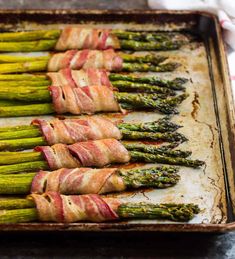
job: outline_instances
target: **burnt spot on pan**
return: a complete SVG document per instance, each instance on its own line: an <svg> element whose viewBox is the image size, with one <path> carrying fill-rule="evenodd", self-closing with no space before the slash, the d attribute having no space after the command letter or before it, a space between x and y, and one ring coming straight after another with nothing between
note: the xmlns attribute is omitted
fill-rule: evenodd
<svg viewBox="0 0 235 259"><path fill-rule="evenodd" d="M192 103L193 111L192 109L191 115L194 120L198 123L200 123L206 125L209 129L211 133L212 137L212 140L210 144L210 148L213 148L214 144L215 137L214 134L214 128L209 124L205 122L200 121L197 119L200 108L199 94L196 92L194 92L194 97Z"/></svg>

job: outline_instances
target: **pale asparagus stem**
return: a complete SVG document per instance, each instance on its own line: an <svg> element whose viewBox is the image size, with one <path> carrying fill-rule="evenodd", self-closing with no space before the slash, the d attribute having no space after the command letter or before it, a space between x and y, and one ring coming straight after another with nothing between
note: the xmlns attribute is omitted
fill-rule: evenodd
<svg viewBox="0 0 235 259"><path fill-rule="evenodd" d="M6 224L19 223L23 223L37 221L38 219L38 214L36 209L34 208L27 208L29 209L25 209L7 210L0 210L0 224Z"/></svg>
<svg viewBox="0 0 235 259"><path fill-rule="evenodd" d="M28 162L41 161L44 159L43 155L39 152L4 152L0 152L0 165L8 165L21 163Z"/></svg>
<svg viewBox="0 0 235 259"><path fill-rule="evenodd" d="M21 125L17 126L12 126L4 127L0 127L0 133L7 132L12 132L26 130L34 130L38 129L38 126L34 125Z"/></svg>
<svg viewBox="0 0 235 259"><path fill-rule="evenodd" d="M35 207L33 200L29 199L11 198L6 199L8 198L2 199L1 197L0 202L0 210L4 210L5 209L9 210L16 209L28 208Z"/></svg>
<svg viewBox="0 0 235 259"><path fill-rule="evenodd" d="M0 74L16 73L33 72L42 71L46 71L47 69L47 61L43 61L45 60L41 61L33 61L18 63L14 63L0 64Z"/></svg>
<svg viewBox="0 0 235 259"><path fill-rule="evenodd" d="M50 58L50 55L40 56L22 56L6 55L0 55L0 63L22 63L35 61L41 61L48 62ZM1 41L0 43L1 45Z"/></svg>
<svg viewBox="0 0 235 259"><path fill-rule="evenodd" d="M43 82L48 80L48 79L47 75L43 75L39 74L40 75L34 74L3 74L1 75L0 73L0 81L7 81L7 82L11 81L15 81L17 82L22 81L31 82L35 81L37 82L41 81Z"/></svg>
<svg viewBox="0 0 235 259"><path fill-rule="evenodd" d="M50 81L48 80L41 81L43 80L39 81L0 81L0 89L1 91L4 90L12 91L20 89L24 89L24 90L28 88L41 89L41 88L46 89L47 89L50 84Z"/></svg>
<svg viewBox="0 0 235 259"><path fill-rule="evenodd" d="M54 110L52 104L48 103L43 103L45 104L30 104L18 106L14 106L0 107L0 117L11 117L26 116L41 115L50 114L54 113Z"/></svg>
<svg viewBox="0 0 235 259"><path fill-rule="evenodd" d="M12 42L31 41L44 39L58 39L61 33L61 30L39 30L35 31L30 31L12 32L1 32L0 35L0 42Z"/></svg>
<svg viewBox="0 0 235 259"><path fill-rule="evenodd" d="M43 161L35 161L33 162L29 162L21 163L17 164L7 165L0 166L0 173L1 175L5 174L10 174L24 172L29 172L41 170L49 170L49 168L47 162Z"/></svg>
<svg viewBox="0 0 235 259"><path fill-rule="evenodd" d="M36 146L45 145L47 144L46 139L45 141L44 137L39 136L39 137L30 138L14 139L0 140L0 149L1 151L6 150L22 150L31 148Z"/></svg>
<svg viewBox="0 0 235 259"><path fill-rule="evenodd" d="M173 203L165 204L140 203L132 203L123 203L118 207L116 212L120 219L127 219L131 218L142 219L149 219L168 220L175 221L186 222L192 219L194 215L199 213L200 211L199 207L194 204L177 204ZM0 211L0 224L19 223L27 222L38 221L38 214L37 209L30 204L29 208L8 210L4 210Z"/></svg>
<svg viewBox="0 0 235 259"><path fill-rule="evenodd" d="M51 39L53 40L45 40L33 41L15 42L0 42L0 52L30 52L43 51L52 50L56 44L57 40Z"/></svg>

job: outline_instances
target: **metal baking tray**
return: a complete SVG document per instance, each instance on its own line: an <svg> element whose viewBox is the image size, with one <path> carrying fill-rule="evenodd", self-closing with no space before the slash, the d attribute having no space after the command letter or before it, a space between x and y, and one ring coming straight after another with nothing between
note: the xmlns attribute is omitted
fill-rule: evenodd
<svg viewBox="0 0 235 259"><path fill-rule="evenodd" d="M4 224L0 226L0 231L135 231L216 232L230 231L235 229L235 183L234 179L235 165L235 117L231 86L226 58L225 49L219 24L216 16L203 12L175 11L108 11L86 10L50 10L10 11L0 10L0 19L1 31L8 31L53 28L62 28L67 24L78 24L82 26L116 28L136 30L172 30L176 31L186 30L196 34L201 37L202 41L176 51L170 51L171 59L180 61L182 65L176 72L157 74L164 78L172 78L178 76L184 76L190 79L187 85L187 91L190 95L183 103L180 108L180 115L174 116L173 120L185 126L179 130L191 140L187 143L180 146L193 151L193 157L206 161L206 166L199 170L184 168L180 171L181 179L180 183L174 187L162 190L145 190L111 195L126 200L156 202L196 202L202 209L200 214L187 224L150 220L137 220L103 223L78 223L68 224L46 223ZM159 114L154 113L132 112L122 118L128 121L148 121L159 118ZM24 124L31 121L32 117L26 118L8 118L0 119L0 126L9 125ZM118 115L110 115L115 119ZM165 55L169 52L161 52Z"/></svg>

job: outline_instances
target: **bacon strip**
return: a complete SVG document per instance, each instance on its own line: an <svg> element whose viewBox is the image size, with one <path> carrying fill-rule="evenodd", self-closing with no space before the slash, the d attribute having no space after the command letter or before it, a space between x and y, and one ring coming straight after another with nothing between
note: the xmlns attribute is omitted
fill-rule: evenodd
<svg viewBox="0 0 235 259"><path fill-rule="evenodd" d="M83 195L78 196L78 195L67 196L59 194L55 192L48 192L42 195L36 194L29 195L34 200L38 212L39 220L43 221L69 223L81 221L85 221L100 222L118 219L119 218L116 212L121 203L121 202L116 199L108 198L109 199L102 198L98 195L95 194Z"/></svg>
<svg viewBox="0 0 235 259"><path fill-rule="evenodd" d="M55 72L65 68L69 68L77 70L82 69L87 69L91 68L100 69L104 69L108 71L120 71L122 68L123 59L112 49L108 49L103 51L95 50L90 50L86 49L81 51L72 50L61 53L53 54L48 63L48 72Z"/></svg>
<svg viewBox="0 0 235 259"><path fill-rule="evenodd" d="M120 47L119 41L117 37L113 34L112 34L110 30L106 29L97 29L73 27L70 26L63 29L55 47L56 50L62 51L70 49L95 49L104 50L110 48L119 49Z"/></svg>
<svg viewBox="0 0 235 259"><path fill-rule="evenodd" d="M66 85L70 85L73 87L81 87L95 85L104 85L109 87L112 88L112 85L108 77L108 73L105 70L101 69L87 68L89 69L73 70L72 70L68 68L66 69L62 69L58 72L51 72L47 73L47 75L51 80L51 85L56 86Z"/></svg>
<svg viewBox="0 0 235 259"><path fill-rule="evenodd" d="M36 193L40 194L51 191L56 192L63 194L100 194L117 191L121 191L125 190L125 185L122 178L118 174L118 169L116 168L90 169L92 168L81 168L69 169L63 168L58 170L50 172L41 171L37 173L32 182L31 193Z"/></svg>
<svg viewBox="0 0 235 259"><path fill-rule="evenodd" d="M104 139L108 138L121 139L121 133L120 131L111 120L100 116L87 116L87 117L76 119L67 119L63 120L55 119L51 121L48 121L40 119L36 119L32 121L32 125L38 125L42 132L44 137L49 145L53 145L58 143L67 144L71 144L82 141L93 140Z"/></svg>
<svg viewBox="0 0 235 259"><path fill-rule="evenodd" d="M118 141L114 139L104 139L100 140L90 141L76 143L72 145L57 144L52 146L44 146L36 147L35 150L42 152L50 168L50 169L54 170L62 168L74 168L83 166L84 167L88 166L97 167L102 167L108 165L112 163L126 163L130 161L130 156L126 148Z"/></svg>
<svg viewBox="0 0 235 259"><path fill-rule="evenodd" d="M68 112L74 114L90 114L101 111L110 112L120 111L121 109L118 103L115 98L113 91L109 87L96 85L81 87L74 88L69 85L63 85L62 87L58 86L50 86L49 89L51 92L54 109L58 114L62 114Z"/></svg>

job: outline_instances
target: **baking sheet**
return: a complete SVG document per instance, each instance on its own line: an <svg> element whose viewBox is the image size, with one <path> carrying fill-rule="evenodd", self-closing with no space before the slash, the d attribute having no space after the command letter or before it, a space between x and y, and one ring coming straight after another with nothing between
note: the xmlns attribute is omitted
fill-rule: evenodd
<svg viewBox="0 0 235 259"><path fill-rule="evenodd" d="M179 183L174 187L161 190L142 190L118 194L112 194L112 196L118 197L126 201L166 202L192 202L198 204L202 210L190 223L210 223L214 224L219 223L225 223L227 218L225 190L223 170L221 158L221 151L219 145L219 137L215 114L212 87L208 67L208 62L204 43L191 43L178 51L162 52L158 51L157 54L169 55L171 59L184 64L174 72L166 73L136 73L151 76L153 75L169 79L177 77L185 77L190 79L186 86L189 96L180 106L180 115L174 116L172 120L185 127L177 130L187 136L189 141L180 145L179 148L188 150L192 150L192 158L206 161L206 166L200 169L196 169L181 167L180 173L181 179ZM151 24L93 24L85 25L90 27L141 30L150 30L169 29L173 25L161 27ZM122 118L126 121L150 121L155 120L163 115L151 112L132 112ZM26 124L36 117L24 117L22 118L0 118L0 126ZM41 25L29 23L17 24L17 29L29 29L62 28L66 25L61 24L51 25ZM151 220L132 220L127 223L162 223L161 221ZM187 24L182 24L178 26L173 29L185 28ZM120 119L122 117L109 115L107 116ZM42 53L32 53L28 55L41 55ZM53 116L44 116L44 118L50 118ZM145 52L138 52L138 54L145 54Z"/></svg>

